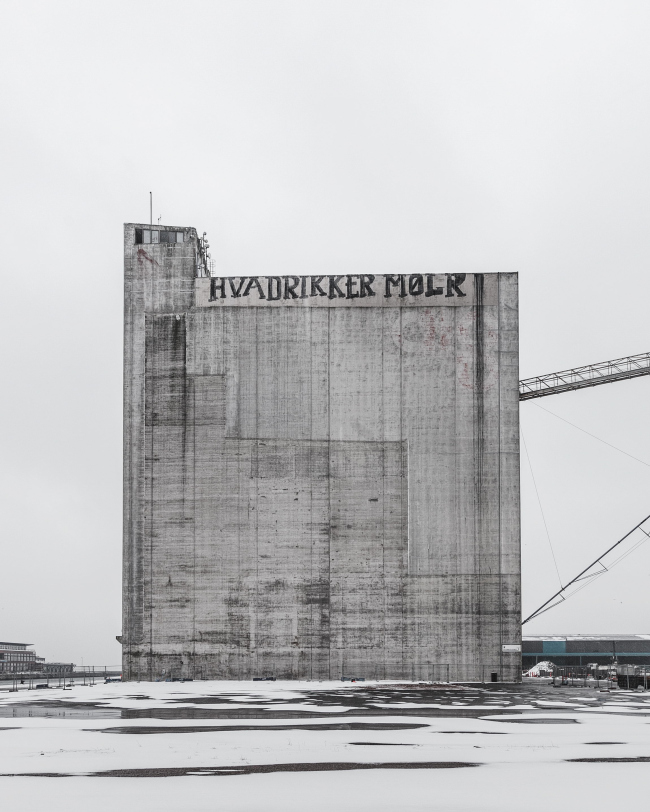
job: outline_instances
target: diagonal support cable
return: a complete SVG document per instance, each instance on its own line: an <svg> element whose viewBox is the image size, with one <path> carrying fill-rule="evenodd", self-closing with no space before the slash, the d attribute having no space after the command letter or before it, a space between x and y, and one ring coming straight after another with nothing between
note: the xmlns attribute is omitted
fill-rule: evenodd
<svg viewBox="0 0 650 812"><path fill-rule="evenodd" d="M650 535L642 526L650 520L650 514L640 522L607 550L545 602L522 622L523 625L556 605L567 598L563 595L571 586L579 581L584 581L590 578L602 575L606 572L620 560L628 554L626 553L607 567L602 563L604 558L616 548L629 538L636 530L640 529L648 539ZM603 569L587 575L588 571L599 564ZM631 549L634 549L639 545L637 544ZM643 543L647 539L642 539ZM559 599L556 603L551 603ZM583 587L587 585L583 583Z"/></svg>

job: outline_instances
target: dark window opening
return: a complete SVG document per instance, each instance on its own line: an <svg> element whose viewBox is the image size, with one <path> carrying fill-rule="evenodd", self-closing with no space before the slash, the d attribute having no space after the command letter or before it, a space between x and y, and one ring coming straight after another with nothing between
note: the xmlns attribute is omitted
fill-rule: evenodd
<svg viewBox="0 0 650 812"><path fill-rule="evenodd" d="M147 229L135 228L135 244L155 244L162 243L171 244L184 242L184 231L163 231L151 229Z"/></svg>

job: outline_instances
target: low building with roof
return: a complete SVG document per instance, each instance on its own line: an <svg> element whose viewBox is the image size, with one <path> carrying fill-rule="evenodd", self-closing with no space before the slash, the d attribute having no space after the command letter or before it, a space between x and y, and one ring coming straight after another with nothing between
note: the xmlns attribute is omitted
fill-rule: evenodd
<svg viewBox="0 0 650 812"><path fill-rule="evenodd" d="M37 656L34 650L30 648L34 644L26 643L0 642L0 674L13 674L22 673L39 672L43 670L45 659Z"/></svg>
<svg viewBox="0 0 650 812"><path fill-rule="evenodd" d="M592 663L607 665L615 662L650 666L650 634L620 634L618 635L525 635L522 640L522 666L525 672L532 668L539 662L551 660L556 666L585 666Z"/></svg>

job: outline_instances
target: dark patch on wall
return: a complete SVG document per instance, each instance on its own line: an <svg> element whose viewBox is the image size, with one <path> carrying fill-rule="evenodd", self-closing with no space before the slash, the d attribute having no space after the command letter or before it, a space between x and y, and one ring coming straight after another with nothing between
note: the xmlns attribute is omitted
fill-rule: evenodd
<svg viewBox="0 0 650 812"><path fill-rule="evenodd" d="M325 581L321 582L313 582L304 585L304 601L306 605L310 605L329 606L330 597L329 592L329 583Z"/></svg>
<svg viewBox="0 0 650 812"><path fill-rule="evenodd" d="M146 348L147 356L153 360L148 372L147 402L146 425L155 426L172 426L183 427L188 424L188 383L185 371L185 318L176 316L159 316L151 319L152 329Z"/></svg>
<svg viewBox="0 0 650 812"><path fill-rule="evenodd" d="M474 326L474 391L475 413L474 453L475 461L475 523L476 542L478 546L483 533L483 512L485 433L486 429L485 422L485 318L483 303L484 278L482 274L474 274L475 313Z"/></svg>

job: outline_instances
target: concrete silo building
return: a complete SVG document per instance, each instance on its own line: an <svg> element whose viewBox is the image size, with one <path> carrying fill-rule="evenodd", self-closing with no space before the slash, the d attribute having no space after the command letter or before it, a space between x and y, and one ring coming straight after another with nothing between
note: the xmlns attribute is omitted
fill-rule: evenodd
<svg viewBox="0 0 650 812"><path fill-rule="evenodd" d="M123 665L125 679L150 679L165 676L241 679L255 677L325 679L345 676L387 679L518 680L521 674L517 275L513 274L420 274L209 278L195 229L125 225L124 508L124 592Z"/></svg>

